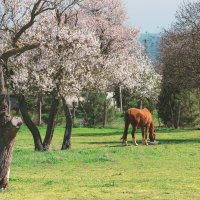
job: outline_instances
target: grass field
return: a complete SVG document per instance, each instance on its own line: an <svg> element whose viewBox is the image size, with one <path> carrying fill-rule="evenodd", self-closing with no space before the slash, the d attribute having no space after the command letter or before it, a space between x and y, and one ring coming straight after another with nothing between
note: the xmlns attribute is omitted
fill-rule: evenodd
<svg viewBox="0 0 200 200"><path fill-rule="evenodd" d="M178 199L182 200L189 199L197 200L200 199L200 131L184 130L175 130L165 129L157 130L157 139L160 143L155 146L145 146L141 145L141 134L137 133L139 145L138 147L131 145L131 137L129 133L130 146L122 147L120 141L122 129L112 128L99 129L87 128L76 128L73 130L72 149L65 151L60 151L64 129L62 128L57 128L52 142L51 151L47 152L33 152L33 141L30 134L24 126L20 131L17 137L11 171L10 187L8 192L0 193L0 200L19 200L23 199L28 200L44 200L48 199L53 200L88 200L93 199L97 200L116 199L122 200L123 199L139 200L148 199L174 200ZM40 129L44 133L45 129Z"/></svg>

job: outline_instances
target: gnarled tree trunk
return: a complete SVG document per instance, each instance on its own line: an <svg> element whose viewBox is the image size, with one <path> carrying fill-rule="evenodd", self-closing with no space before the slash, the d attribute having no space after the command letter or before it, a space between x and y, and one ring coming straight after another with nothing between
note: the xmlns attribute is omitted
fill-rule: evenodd
<svg viewBox="0 0 200 200"><path fill-rule="evenodd" d="M18 99L19 103L19 107L23 118L24 122L31 132L34 140L35 150L36 151L42 151L43 149L42 140L40 134L40 133L37 127L31 119L31 117L29 116L26 103L25 98L24 96L19 96Z"/></svg>
<svg viewBox="0 0 200 200"><path fill-rule="evenodd" d="M66 102L65 98L63 96L62 98L63 106L65 114L66 120L66 125L65 132L63 140L62 148L61 148L62 150L67 149L71 147L71 136L73 125L73 121L71 112L67 103Z"/></svg>
<svg viewBox="0 0 200 200"><path fill-rule="evenodd" d="M11 118L11 117L8 113L8 105L5 94L1 94L0 97L0 190L4 190L7 189L9 181L10 170L10 166L12 158L14 143L16 135L23 121L19 118Z"/></svg>
<svg viewBox="0 0 200 200"><path fill-rule="evenodd" d="M53 98L50 111L48 122L47 129L45 137L43 144L43 149L45 150L49 150L49 148L53 135L56 122L56 117L58 112L59 100L58 98Z"/></svg>
<svg viewBox="0 0 200 200"><path fill-rule="evenodd" d="M3 59L4 58L0 58L0 190L4 190L7 189L9 181L10 170L10 166L12 159L13 150L15 138L17 133L19 129L22 124L22 120L19 118L12 118L9 113L9 108L7 98L5 85L3 67L6 63L7 62L7 58Z"/></svg>

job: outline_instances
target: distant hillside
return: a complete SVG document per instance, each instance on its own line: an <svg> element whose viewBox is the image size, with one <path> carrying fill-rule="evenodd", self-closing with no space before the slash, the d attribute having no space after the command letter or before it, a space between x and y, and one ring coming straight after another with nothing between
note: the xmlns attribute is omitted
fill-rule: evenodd
<svg viewBox="0 0 200 200"><path fill-rule="evenodd" d="M154 61L159 54L158 46L160 39L160 34L158 33L142 33L140 38L140 42L145 46L146 44L147 51L149 58L153 60Z"/></svg>

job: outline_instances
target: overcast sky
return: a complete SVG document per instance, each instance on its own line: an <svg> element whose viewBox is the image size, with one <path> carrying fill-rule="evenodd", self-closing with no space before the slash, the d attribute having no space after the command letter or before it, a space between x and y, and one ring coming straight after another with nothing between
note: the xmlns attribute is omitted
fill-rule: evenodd
<svg viewBox="0 0 200 200"><path fill-rule="evenodd" d="M161 32L162 28L166 28L169 27L170 23L173 22L175 14L178 8L178 6L185 0L123 0L127 9L129 17L129 19L128 23L135 26L140 28L142 33L148 32L152 33L156 33ZM195 0L189 0L191 2Z"/></svg>

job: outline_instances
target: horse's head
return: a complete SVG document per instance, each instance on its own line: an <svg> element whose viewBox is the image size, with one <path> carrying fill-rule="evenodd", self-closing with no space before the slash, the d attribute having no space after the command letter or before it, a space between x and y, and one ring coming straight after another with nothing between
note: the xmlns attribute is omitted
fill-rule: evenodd
<svg viewBox="0 0 200 200"><path fill-rule="evenodd" d="M154 142L156 139L156 131L154 126L152 125L149 130L149 136L150 142Z"/></svg>

